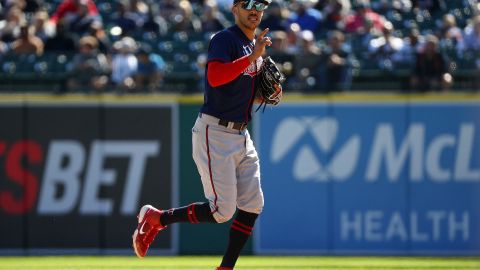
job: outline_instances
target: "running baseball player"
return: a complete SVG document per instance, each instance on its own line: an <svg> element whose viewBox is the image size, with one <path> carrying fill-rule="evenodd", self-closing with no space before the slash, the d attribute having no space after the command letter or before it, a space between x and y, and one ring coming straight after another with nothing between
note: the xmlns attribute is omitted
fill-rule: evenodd
<svg viewBox="0 0 480 270"><path fill-rule="evenodd" d="M255 99L255 78L262 65L262 57L266 47L272 43L265 30L255 37L255 30L260 23L264 12L271 0L234 0L232 9L235 19L235 25L214 35L209 44L206 76L204 102L192 131L193 157L199 172L207 202L197 202L183 207L166 210L159 210L147 204L141 208L138 217L138 225L133 235L133 247L138 257L144 257L150 245L158 233L172 223L182 222L199 223L223 223L228 221L237 213L230 229L228 246L218 270L233 269L241 250L251 234L256 219L263 209L264 199L261 187L259 160L254 144L246 127L251 118L252 109ZM281 86L276 84L277 94L281 93Z"/></svg>

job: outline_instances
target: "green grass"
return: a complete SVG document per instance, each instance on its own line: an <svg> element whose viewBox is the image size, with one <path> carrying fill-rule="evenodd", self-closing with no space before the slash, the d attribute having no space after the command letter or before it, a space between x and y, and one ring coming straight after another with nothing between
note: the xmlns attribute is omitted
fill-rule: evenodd
<svg viewBox="0 0 480 270"><path fill-rule="evenodd" d="M287 270L308 270L312 269L329 270L410 270L421 269L444 270L480 270L480 258L467 257L463 258L400 257L292 257L280 256L276 257L254 256L242 256L237 264L236 270L270 270L274 269ZM140 270L187 270L214 270L221 258L209 256L153 256L141 259L132 256L118 257L88 257L73 257L69 256L55 257L48 257L0 257L0 270L28 270L32 269L47 270L115 270L123 269Z"/></svg>

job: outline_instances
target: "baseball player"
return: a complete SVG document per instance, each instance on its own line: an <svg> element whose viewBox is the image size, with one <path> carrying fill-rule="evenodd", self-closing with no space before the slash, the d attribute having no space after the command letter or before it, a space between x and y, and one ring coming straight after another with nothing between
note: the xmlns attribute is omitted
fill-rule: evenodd
<svg viewBox="0 0 480 270"><path fill-rule="evenodd" d="M271 40L266 36L268 28L255 37L255 30L260 23L264 12L271 0L234 0L231 10L235 18L235 25L214 35L209 44L206 76L204 102L192 131L193 157L202 181L204 192L207 202L197 202L183 207L167 210L159 210L149 205L142 206L138 216L138 225L133 235L133 247L138 257L144 257L150 245L159 231L176 222L205 223L220 223L227 222L237 213L230 229L228 246L218 270L233 269L241 250L251 234L257 217L262 211L264 200L260 182L259 158L246 126L251 119L251 113L255 98L254 80L262 64L262 57L266 47L271 45Z"/></svg>

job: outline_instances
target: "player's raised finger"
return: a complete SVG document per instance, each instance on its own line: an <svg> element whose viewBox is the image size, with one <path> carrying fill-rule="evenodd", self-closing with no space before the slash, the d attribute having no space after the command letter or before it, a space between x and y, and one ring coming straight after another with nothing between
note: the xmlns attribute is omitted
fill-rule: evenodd
<svg viewBox="0 0 480 270"><path fill-rule="evenodd" d="M260 34L258 38L260 40L262 40L269 31L269 28L265 28Z"/></svg>

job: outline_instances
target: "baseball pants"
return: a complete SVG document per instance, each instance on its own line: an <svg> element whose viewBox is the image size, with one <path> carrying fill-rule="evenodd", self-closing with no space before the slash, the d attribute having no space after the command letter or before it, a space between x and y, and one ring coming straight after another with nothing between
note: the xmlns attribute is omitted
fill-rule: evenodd
<svg viewBox="0 0 480 270"><path fill-rule="evenodd" d="M264 203L263 193L261 188L260 177L260 168L259 159L255 148L253 142L247 129L241 131L219 125L219 119L206 114L202 114L197 119L192 131L192 155L195 162L202 181L205 197L208 199L213 216L218 223L226 222L232 218L237 208L247 212L258 214L262 211Z"/></svg>

